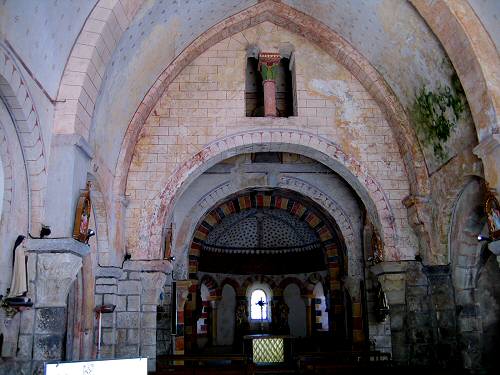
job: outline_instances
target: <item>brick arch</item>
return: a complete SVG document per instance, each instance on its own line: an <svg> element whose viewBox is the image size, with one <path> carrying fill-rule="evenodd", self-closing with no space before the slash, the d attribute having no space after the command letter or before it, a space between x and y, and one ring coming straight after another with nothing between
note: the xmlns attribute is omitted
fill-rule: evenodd
<svg viewBox="0 0 500 375"><path fill-rule="evenodd" d="M242 289L239 284L235 279L228 277L226 277L220 284L220 291L222 296L222 292L223 288L226 284L231 286L234 290L237 297L240 296L244 296L244 293L242 293Z"/></svg>
<svg viewBox="0 0 500 375"><path fill-rule="evenodd" d="M291 284L294 284L298 286L301 294L302 296L307 294L307 290L303 282L299 279L298 278L289 276L285 278L279 283L278 288L281 292L281 294L282 294L286 287Z"/></svg>
<svg viewBox="0 0 500 375"><path fill-rule="evenodd" d="M251 209L260 208L278 209L286 211L293 216L306 223L310 229L314 231L321 242L327 257L327 265L330 270L340 277L342 273L338 271L342 263L339 259L339 253L336 241L337 234L333 232L328 223L303 203L290 197L278 193L256 192L246 192L248 193L238 195L218 205L210 210L196 228L189 249L189 279L196 279L199 265L199 259L203 244L212 228L221 223L225 217L235 213Z"/></svg>
<svg viewBox="0 0 500 375"><path fill-rule="evenodd" d="M373 66L344 39L319 21L282 3L273 1L263 1L223 21L209 29L184 50L162 73L141 102L128 126L117 162L113 184L113 193L118 196L122 196L126 188L127 177L134 150L146 120L153 108L174 78L194 59L216 43L236 33L262 22L268 21L302 36L321 47L353 74L373 97L384 113L392 130L408 175L412 194L427 195L429 191L429 183L423 155L404 110L383 78ZM204 155L199 153L195 157L203 159ZM390 245L395 251L395 245ZM195 159L190 163L196 163ZM184 168L190 168L184 164Z"/></svg>
<svg viewBox="0 0 500 375"><path fill-rule="evenodd" d="M322 137L303 131L292 129L268 129L249 131L233 134L212 142L178 167L169 178L163 190L149 203L142 210L138 252L138 256L157 256L153 254L148 254L148 249L160 249L162 228L175 203L176 199L191 182L209 168L224 159L237 154L264 151L281 151L285 149L289 152L300 154L314 159L324 164L339 174L356 192L363 202L372 222L375 222L383 237L385 254L387 258L397 260L401 258L394 216L388 198L380 185L357 160L343 151L340 146Z"/></svg>
<svg viewBox="0 0 500 375"><path fill-rule="evenodd" d="M325 290L326 289L326 285L325 280L320 274L315 273L315 274L309 276L307 280L304 284L305 292L306 292L305 296L313 297L313 292L315 287L318 282L322 283L322 284Z"/></svg>
<svg viewBox="0 0 500 375"><path fill-rule="evenodd" d="M47 175L46 149L41 128L39 116L29 89L15 58L11 55L7 48L0 43L0 94L5 100L14 121L20 141L28 176L28 187L29 193L28 202L30 219L29 224L29 232L38 233L41 225L43 205L43 197L46 189Z"/></svg>
<svg viewBox="0 0 500 375"><path fill-rule="evenodd" d="M337 226L336 233L339 238L340 242L344 244L342 250L343 256L344 274L347 274L348 266L348 260L355 262L362 257L360 243L356 243L354 232L350 218L343 210L338 203L326 194L322 192L315 186L307 182L291 176L283 176L277 186L300 193L316 202L319 206L333 218ZM199 199L196 205L201 212L193 221L199 223L194 228L184 220L176 240L176 246L184 247L184 244L191 240L190 236L195 232L197 227L208 210L221 204L228 196L236 194L240 190L233 186L230 181L225 181L214 188ZM190 217L194 214L192 210L188 216ZM191 251L189 246L188 251Z"/></svg>
<svg viewBox="0 0 500 375"><path fill-rule="evenodd" d="M200 287L202 284L207 287L209 291L209 295L210 299L215 299L221 295L221 288L219 288L217 282L212 276L208 275L204 275L200 281Z"/></svg>
<svg viewBox="0 0 500 375"><path fill-rule="evenodd" d="M273 293L273 296L276 296L277 286L277 285L274 280L269 277L265 275L253 275L245 279L245 280L242 285L241 288L243 295L243 296L247 296L248 288L252 286L253 284L258 283L267 284Z"/></svg>

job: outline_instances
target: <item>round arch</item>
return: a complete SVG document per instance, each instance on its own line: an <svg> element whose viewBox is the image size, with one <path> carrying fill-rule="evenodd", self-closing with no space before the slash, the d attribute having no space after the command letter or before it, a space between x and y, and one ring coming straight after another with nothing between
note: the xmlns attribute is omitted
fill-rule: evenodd
<svg viewBox="0 0 500 375"><path fill-rule="evenodd" d="M237 133L218 140L211 143L177 168L169 178L164 188L151 203L142 209L138 252L135 257L158 257L160 254L148 254L148 249L161 249L161 236L163 224L168 221L176 201L187 186L205 171L217 163L229 157L244 153L281 151L285 149L290 152L306 156L322 163L337 173L351 186L363 203L371 220L375 224L382 234L385 247L385 254L388 259L398 260L402 258L404 245L400 244L398 239L394 215L388 198L380 185L357 160L343 152L340 146L326 139L304 131L289 129L268 129Z"/></svg>

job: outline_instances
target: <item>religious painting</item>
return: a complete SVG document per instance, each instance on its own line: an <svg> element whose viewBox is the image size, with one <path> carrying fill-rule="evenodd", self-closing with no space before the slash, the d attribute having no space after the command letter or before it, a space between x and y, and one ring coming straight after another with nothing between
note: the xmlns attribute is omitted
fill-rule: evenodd
<svg viewBox="0 0 500 375"><path fill-rule="evenodd" d="M75 215L75 221L74 225L73 238L81 242L85 243L88 237L88 229L89 225L91 208L90 191L90 181L87 181L86 189L82 191L78 200Z"/></svg>
<svg viewBox="0 0 500 375"><path fill-rule="evenodd" d="M487 190L487 194L486 198L485 209L487 216L490 239L495 240L500 239L500 205L494 194L489 190Z"/></svg>

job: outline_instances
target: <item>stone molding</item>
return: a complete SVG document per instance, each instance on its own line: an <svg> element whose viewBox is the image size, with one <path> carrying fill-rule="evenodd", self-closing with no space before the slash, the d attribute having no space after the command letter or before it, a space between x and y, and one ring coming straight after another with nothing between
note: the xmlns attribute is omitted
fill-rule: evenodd
<svg viewBox="0 0 500 375"><path fill-rule="evenodd" d="M28 252L31 252L39 254L44 253L70 253L83 258L89 254L90 254L90 246L71 238L55 239L47 238L45 239L28 239L28 245L27 243Z"/></svg>

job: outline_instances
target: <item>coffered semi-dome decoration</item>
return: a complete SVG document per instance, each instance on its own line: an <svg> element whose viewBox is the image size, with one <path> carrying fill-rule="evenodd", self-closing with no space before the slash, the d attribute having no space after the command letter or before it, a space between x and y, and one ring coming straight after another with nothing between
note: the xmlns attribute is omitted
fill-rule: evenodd
<svg viewBox="0 0 500 375"><path fill-rule="evenodd" d="M271 191L250 191L231 197L211 210L196 228L190 251L190 273L194 275L199 264L199 270L209 272L221 272L238 274L259 273L280 274L323 270L331 264L338 268L341 262L337 250L337 237L333 220L319 210L314 203L305 198L284 190L273 190Z"/></svg>

